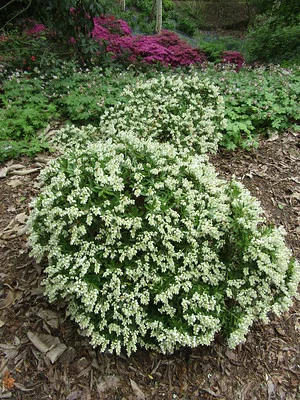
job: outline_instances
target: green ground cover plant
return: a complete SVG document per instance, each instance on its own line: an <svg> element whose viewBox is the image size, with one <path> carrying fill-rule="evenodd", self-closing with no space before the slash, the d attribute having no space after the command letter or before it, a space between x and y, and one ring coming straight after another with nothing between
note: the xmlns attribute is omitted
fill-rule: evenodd
<svg viewBox="0 0 300 400"><path fill-rule="evenodd" d="M35 67L31 72L25 71L7 72L3 69L4 80L1 87L0 98L1 134L0 161L23 154L33 155L48 145L42 141L38 131L42 131L53 120L80 125L91 124L95 126L105 126L113 120L107 114L113 115L125 108L127 102L131 99L128 105L132 107L133 118L138 119L138 110L134 108L142 101L148 104L151 96L156 98L156 105L159 101L158 92L162 94L161 105L154 111L150 108L143 117L152 121L158 111L168 113L168 98L161 87L154 89L157 93L147 97L142 92L144 86L151 91L148 81L152 79L163 79L168 82L172 93L179 99L180 95L176 91L176 85L170 84L183 74L191 75L196 74L198 85L202 85L208 80L216 86L224 99L226 126L211 131L209 142L215 142L215 150L222 132L221 145L230 150L239 147L250 148L257 143L260 135L269 135L273 132L281 132L286 129L292 128L296 129L299 122L299 112L298 103L300 83L299 66L288 69L273 66L256 68L242 68L238 73L231 67L219 68L212 65L200 70L182 69L175 71L165 69L160 72L154 67L145 71L129 68L125 70L118 67L105 69L100 67L80 69L75 63L62 62L60 66L54 66L47 71L41 71ZM161 141L167 141L170 137L169 123L174 125L175 120L163 123L159 135ZM194 118L198 111L191 108L197 106L187 105L189 119ZM195 143L204 137L200 132L189 138ZM137 85L135 99L129 91ZM127 116L123 122L127 127L130 122ZM136 122L141 136L145 135ZM125 86L130 89L124 92ZM103 120L104 112L107 116Z"/></svg>
<svg viewBox="0 0 300 400"><path fill-rule="evenodd" d="M0 99L0 117L1 121L0 132L0 162L24 154L32 156L50 146L43 139L42 131L53 121L58 121L66 123L71 122L77 124L86 124L90 123L99 124L100 118L105 109L115 104L126 83L134 81L134 72L129 71L125 72L117 68L110 70L96 67L92 70L79 68L75 63L62 62L59 67L54 66L47 71L41 71L35 67L31 72L25 71L17 71L11 73L3 69L4 80L1 86Z"/></svg>
<svg viewBox="0 0 300 400"><path fill-rule="evenodd" d="M226 129L223 132L221 144L229 150L233 150L237 147L250 148L258 145L257 141L261 135L268 136L275 132L281 132L287 129L292 128L298 131L300 117L298 101L300 93L300 70L298 66L288 69L272 66L265 67L263 66L255 68L242 68L238 73L231 68L223 68L219 70L212 68L208 68L204 71L198 73L207 76L215 85L219 87L220 92L224 98L225 106L225 117L227 121Z"/></svg>
<svg viewBox="0 0 300 400"><path fill-rule="evenodd" d="M45 286L50 301L61 299L66 300L68 314L75 320L94 346L98 346L102 351L131 353L141 347L169 354L182 346L193 347L211 343L218 332L227 337L229 346L234 347L243 341L252 323L259 319L266 321L268 312L280 313L291 305L299 280L299 266L285 245L283 231L268 225L257 202L241 184L235 181L226 182L218 178L214 168L205 162L205 156L191 154L188 148L180 151L171 145L138 138L131 132L120 132L112 139L68 150L42 173L43 188L39 197L34 201L30 221L30 239L33 255L40 261L43 257L47 258Z"/></svg>
<svg viewBox="0 0 300 400"><path fill-rule="evenodd" d="M13 77L8 78L2 85L2 92L0 95L0 118L1 122L0 127L0 141L1 145L0 154L0 162L10 158L16 157L21 154L25 154L30 156L50 147L43 139L38 137L37 133L39 129L44 128L50 121L58 116L57 109L54 103L50 102L46 94L41 91L42 84L42 80L38 78L33 79L21 72L16 72Z"/></svg>

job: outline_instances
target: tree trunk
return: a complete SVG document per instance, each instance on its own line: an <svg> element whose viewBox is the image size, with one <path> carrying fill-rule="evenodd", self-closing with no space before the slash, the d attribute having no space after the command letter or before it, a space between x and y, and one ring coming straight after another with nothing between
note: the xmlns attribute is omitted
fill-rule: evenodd
<svg viewBox="0 0 300 400"><path fill-rule="evenodd" d="M150 13L149 20L152 21L154 20L154 18L156 11L156 0L152 0L152 7Z"/></svg>
<svg viewBox="0 0 300 400"><path fill-rule="evenodd" d="M126 0L119 0L120 5L123 12L124 11L125 13L126 7Z"/></svg>
<svg viewBox="0 0 300 400"><path fill-rule="evenodd" d="M156 23L155 32L159 34L162 30L162 0L156 0Z"/></svg>

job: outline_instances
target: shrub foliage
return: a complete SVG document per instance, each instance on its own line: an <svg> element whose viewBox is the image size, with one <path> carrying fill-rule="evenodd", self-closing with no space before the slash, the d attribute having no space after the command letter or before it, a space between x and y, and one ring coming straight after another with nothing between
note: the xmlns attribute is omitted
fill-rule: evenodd
<svg viewBox="0 0 300 400"><path fill-rule="evenodd" d="M137 138L133 133L120 133L116 138L68 151L49 166L42 174L43 186L41 194L34 202L34 209L30 218L30 239L33 254L39 261L46 255L48 259L46 291L51 301L62 298L67 300L68 312L94 344L104 350L120 352L123 348L129 354L140 346L169 353L182 346L194 346L211 343L218 331L227 336L229 345L233 347L242 341L254 320L266 318L269 311L278 313L290 306L299 278L299 267L286 248L281 230L268 226L262 216L260 206L240 183L233 181L228 183L218 178L213 168L203 161L203 156L190 154L188 150L179 152L174 146Z"/></svg>
<svg viewBox="0 0 300 400"><path fill-rule="evenodd" d="M119 131L131 129L137 136L146 138L151 137L160 142L169 142L177 146L184 146L203 154L209 151L216 151L221 135L220 131L225 127L224 110L224 102L216 86L212 85L209 81L196 74L187 75L183 77L179 75L166 75L162 74L155 78L138 82L133 86L128 85L123 91L123 101L106 111L101 118L101 129L103 133L108 132L113 136Z"/></svg>

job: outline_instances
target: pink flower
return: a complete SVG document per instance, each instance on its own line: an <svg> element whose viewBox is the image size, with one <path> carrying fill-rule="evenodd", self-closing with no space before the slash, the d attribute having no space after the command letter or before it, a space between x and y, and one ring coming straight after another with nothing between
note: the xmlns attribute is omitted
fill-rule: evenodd
<svg viewBox="0 0 300 400"><path fill-rule="evenodd" d="M35 23L35 25L31 28L30 28L25 31L27 35L39 36L40 33L46 30L46 28L44 24ZM34 22L33 20L32 22Z"/></svg>

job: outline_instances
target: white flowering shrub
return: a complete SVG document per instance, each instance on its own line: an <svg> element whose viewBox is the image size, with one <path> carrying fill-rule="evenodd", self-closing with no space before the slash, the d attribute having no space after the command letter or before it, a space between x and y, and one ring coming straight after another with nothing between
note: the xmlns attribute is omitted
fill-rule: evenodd
<svg viewBox="0 0 300 400"><path fill-rule="evenodd" d="M75 320L94 346L99 346L101 350L119 353L123 348L128 354L140 347L171 353L181 346L193 347L212 342L217 331L227 336L229 345L233 347L242 341L254 320L267 318L268 311L279 313L290 306L299 280L299 265L292 259L280 230L266 225L257 202L242 185L236 182L227 183L218 178L213 167L203 162L202 155L192 156L169 145L136 138L132 133L118 135L118 141L109 140L66 152L42 172L43 190L34 202L30 220L30 239L33 255L40 261L45 255L48 260L45 284L50 301L62 298L66 300L69 315Z"/></svg>
<svg viewBox="0 0 300 400"><path fill-rule="evenodd" d="M222 135L221 130L225 127L224 110L224 102L222 97L219 93L217 87L210 83L208 79L201 79L199 75L192 74L187 76L162 74L157 78L135 82L133 86L127 85L124 89L122 95L123 100L107 111L101 116L100 129L105 135L108 131L112 137L121 131L131 130L140 138L152 138L160 142L167 142L177 146L183 146L202 154L209 152L215 152Z"/></svg>
<svg viewBox="0 0 300 400"><path fill-rule="evenodd" d="M72 151L87 147L89 143L95 142L99 140L99 129L91 125L89 125L78 127L74 125L66 125L61 128L55 132L55 134L50 140L51 145L57 150L61 153L71 150Z"/></svg>

